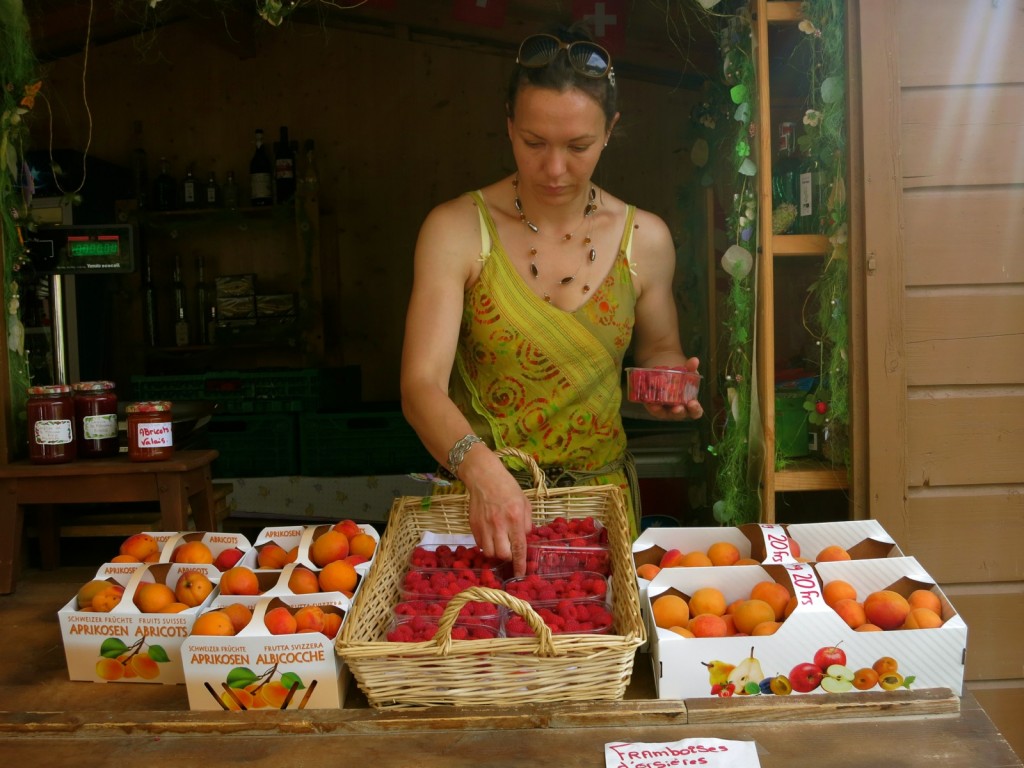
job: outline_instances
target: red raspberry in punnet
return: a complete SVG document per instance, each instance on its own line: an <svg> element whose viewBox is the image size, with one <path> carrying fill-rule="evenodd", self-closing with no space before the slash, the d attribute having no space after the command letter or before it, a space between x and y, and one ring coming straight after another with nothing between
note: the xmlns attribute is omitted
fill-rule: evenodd
<svg viewBox="0 0 1024 768"><path fill-rule="evenodd" d="M434 600L408 600L398 603L393 610L394 615L397 621L402 621L414 616L430 617L436 619L441 616L448 602L445 598ZM463 621L497 627L500 619L499 609L496 605L481 601L474 601L465 604L460 610L457 623Z"/></svg>
<svg viewBox="0 0 1024 768"><path fill-rule="evenodd" d="M415 568L472 568L479 569L504 567L506 563L500 559L486 556L479 547L459 545L454 548L447 545L440 545L433 549L422 546L416 546L410 556L410 565Z"/></svg>
<svg viewBox="0 0 1024 768"><path fill-rule="evenodd" d="M551 521L534 526L527 534L527 544L560 544L564 546L591 546L599 542L603 527L599 526L593 517L567 519L563 517L557 517Z"/></svg>
<svg viewBox="0 0 1024 768"><path fill-rule="evenodd" d="M436 618L421 616L415 616L406 621L397 623L386 633L387 640L393 642L423 642L431 639L437 634L438 622ZM457 622L452 629L451 636L453 640L465 640L490 639L498 636L498 628L472 623Z"/></svg>
<svg viewBox="0 0 1024 768"><path fill-rule="evenodd" d="M534 609L554 634L578 633L599 634L611 633L613 621L612 615L601 603L575 600L560 601L553 608L545 607ZM533 631L525 619L517 614L512 613L507 616L505 623L505 634L510 637L533 636Z"/></svg>
<svg viewBox="0 0 1024 768"><path fill-rule="evenodd" d="M598 573L578 571L573 573L550 575L533 574L505 581L505 590L510 594L532 603L538 603L569 599L605 599L607 592L607 582L605 577Z"/></svg>
<svg viewBox="0 0 1024 768"><path fill-rule="evenodd" d="M482 586L501 590L503 583L501 576L492 569L476 569L466 568L432 569L413 569L408 571L403 578L402 588L404 595L427 596L450 598L462 591L474 586Z"/></svg>
<svg viewBox="0 0 1024 768"><path fill-rule="evenodd" d="M607 576L611 574L611 562L610 551L607 546L589 546L579 547L533 545L528 546L526 570L526 574L549 574L584 570Z"/></svg>

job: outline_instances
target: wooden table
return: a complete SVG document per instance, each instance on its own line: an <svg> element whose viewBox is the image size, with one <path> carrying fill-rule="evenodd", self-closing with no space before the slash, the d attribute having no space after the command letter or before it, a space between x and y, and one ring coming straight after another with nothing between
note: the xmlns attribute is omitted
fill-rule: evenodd
<svg viewBox="0 0 1024 768"><path fill-rule="evenodd" d="M10 765L87 768L121 768L128 764L154 768L201 765L277 768L284 766L373 766L377 768L490 768L519 767L604 768L604 743L627 740L661 743L688 738L712 737L756 742L761 768L865 768L1021 768L1022 764L969 691L961 699L947 690L839 694L831 702L826 695L656 701L650 656L639 653L624 701L464 708L438 707L413 710L372 710L354 684L342 710L258 711L244 712L190 711L184 685L70 682L56 612L94 572L93 568L63 567L53 572L27 568L16 594L0 597L0 614L5 619L0 643L0 753Z"/></svg>
<svg viewBox="0 0 1024 768"><path fill-rule="evenodd" d="M0 594L9 594L14 590L19 572L24 506L40 505L39 526L45 561L53 562L59 537L56 527L55 506L67 504L159 501L162 529L166 531L187 530L190 508L197 530L216 530L210 465L219 454L216 450L177 451L171 460L155 462L130 462L125 454L110 458L82 460L64 464L42 465L22 461L0 466Z"/></svg>

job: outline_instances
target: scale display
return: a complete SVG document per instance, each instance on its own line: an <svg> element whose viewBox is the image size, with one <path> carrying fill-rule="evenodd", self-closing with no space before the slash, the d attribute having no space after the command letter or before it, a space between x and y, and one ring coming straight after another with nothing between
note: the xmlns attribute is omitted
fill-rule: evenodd
<svg viewBox="0 0 1024 768"><path fill-rule="evenodd" d="M62 274L89 274L122 273L134 271L134 237L131 225L73 225L40 229L30 244L38 271Z"/></svg>

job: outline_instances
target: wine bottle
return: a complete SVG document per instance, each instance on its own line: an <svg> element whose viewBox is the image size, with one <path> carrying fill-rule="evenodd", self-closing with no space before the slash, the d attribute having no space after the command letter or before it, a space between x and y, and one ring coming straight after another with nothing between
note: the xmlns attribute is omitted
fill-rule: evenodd
<svg viewBox="0 0 1024 768"><path fill-rule="evenodd" d="M250 175L250 201L253 206L265 206L273 204L273 167L263 143L263 129L256 129L255 136L255 150L251 160L249 169Z"/></svg>
<svg viewBox="0 0 1024 768"><path fill-rule="evenodd" d="M199 183L193 173L193 169L190 165L187 170L185 178L182 183L182 207L189 209L201 207L201 201Z"/></svg>
<svg viewBox="0 0 1024 768"><path fill-rule="evenodd" d="M189 344L190 335L186 309L185 284L183 279L180 254L175 254L175 261L173 275L173 283L175 307L175 346L185 346Z"/></svg>
<svg viewBox="0 0 1024 768"><path fill-rule="evenodd" d="M203 193L203 199L204 203L207 208L219 208L222 204L222 191L220 186L217 182L213 171L210 171L208 178L204 186Z"/></svg>
<svg viewBox="0 0 1024 768"><path fill-rule="evenodd" d="M314 196L318 190L318 173L315 156L315 143L313 139L306 139L304 146L304 159L302 171L301 183L304 195L308 197Z"/></svg>
<svg viewBox="0 0 1024 768"><path fill-rule="evenodd" d="M799 192L799 208L798 231L803 234L819 234L823 232L825 209L825 204L827 196L823 182L823 176L818 160L808 150L805 154L800 166L798 186Z"/></svg>
<svg viewBox="0 0 1024 768"><path fill-rule="evenodd" d="M290 202L294 196L296 187L295 176L295 153L289 141L287 126L280 126L280 139L275 145L274 181L276 201L280 204Z"/></svg>
<svg viewBox="0 0 1024 768"><path fill-rule="evenodd" d="M144 319L147 344L151 347L157 346L157 296L152 276L151 262L148 253L144 253Z"/></svg>
<svg viewBox="0 0 1024 768"><path fill-rule="evenodd" d="M225 182L222 188L222 196L224 206L230 209L237 209L239 202L239 188L235 178L234 171L229 171Z"/></svg>
<svg viewBox="0 0 1024 768"><path fill-rule="evenodd" d="M156 179L154 187L154 206L156 210L163 211L175 210L177 203L177 185L175 180L169 173L169 165L166 157L161 157L160 164L160 173Z"/></svg>
<svg viewBox="0 0 1024 768"><path fill-rule="evenodd" d="M197 278L196 283L196 291L198 340L200 344L205 344L209 343L208 334L208 326L206 321L207 309L207 287L205 279L205 260L202 254L198 254L196 261Z"/></svg>
<svg viewBox="0 0 1024 768"><path fill-rule="evenodd" d="M133 125L134 143L131 160L133 185L133 190L139 210L147 208L148 186L148 175L147 158L142 139L142 121L136 120Z"/></svg>

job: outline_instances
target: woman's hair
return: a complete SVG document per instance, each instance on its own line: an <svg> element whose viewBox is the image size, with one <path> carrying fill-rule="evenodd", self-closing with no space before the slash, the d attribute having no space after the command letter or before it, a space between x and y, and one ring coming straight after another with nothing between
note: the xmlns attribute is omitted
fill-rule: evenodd
<svg viewBox="0 0 1024 768"><path fill-rule="evenodd" d="M506 105L508 117L514 118L517 94L522 86L527 85L559 91L565 91L574 88L579 89L592 98L601 108L609 124L617 112L617 96L613 78L608 76L597 78L589 77L576 72L571 66L567 51L561 50L550 63L542 67L531 68L516 64L509 80ZM567 43L582 41L595 42L583 25L578 22L571 26L555 28L548 33Z"/></svg>

